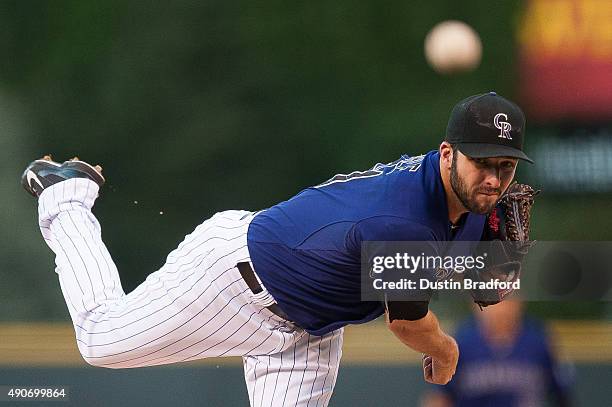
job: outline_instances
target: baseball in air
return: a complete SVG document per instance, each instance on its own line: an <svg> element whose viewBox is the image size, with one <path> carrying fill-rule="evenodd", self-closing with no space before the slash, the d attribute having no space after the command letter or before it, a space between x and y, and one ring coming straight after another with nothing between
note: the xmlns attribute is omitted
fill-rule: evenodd
<svg viewBox="0 0 612 407"><path fill-rule="evenodd" d="M425 39L425 56L430 66L437 72L441 74L448 74L471 71L479 65L482 53L482 45L479 36L473 28L463 22L454 20L449 20L440 23L433 27L427 35Z"/></svg>

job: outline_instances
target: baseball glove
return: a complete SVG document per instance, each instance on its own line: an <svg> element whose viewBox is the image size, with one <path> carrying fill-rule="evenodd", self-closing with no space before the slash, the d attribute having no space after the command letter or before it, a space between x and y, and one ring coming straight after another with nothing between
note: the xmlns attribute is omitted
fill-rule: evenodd
<svg viewBox="0 0 612 407"><path fill-rule="evenodd" d="M483 234L483 249L488 255L487 267L481 271L473 269L465 276L473 281L482 282L490 282L496 280L502 282L513 283L519 279L521 270L521 263L528 252L535 242L529 240L531 209L534 203L534 197L540 192L525 184L520 184L515 182L509 186L493 211L488 215ZM482 308L500 302L513 291L512 284L507 284L508 288L478 289L470 290L475 302Z"/></svg>

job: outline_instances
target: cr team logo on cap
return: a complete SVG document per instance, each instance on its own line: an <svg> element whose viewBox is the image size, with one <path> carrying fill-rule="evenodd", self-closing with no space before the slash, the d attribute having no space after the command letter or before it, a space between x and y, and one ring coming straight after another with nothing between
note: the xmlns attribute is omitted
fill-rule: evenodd
<svg viewBox="0 0 612 407"><path fill-rule="evenodd" d="M500 129L500 133L498 137L507 139L512 140L510 133L512 127L510 123L506 121L501 121L500 118L504 120L508 120L508 116L504 113L497 113L494 118L494 126L498 129Z"/></svg>

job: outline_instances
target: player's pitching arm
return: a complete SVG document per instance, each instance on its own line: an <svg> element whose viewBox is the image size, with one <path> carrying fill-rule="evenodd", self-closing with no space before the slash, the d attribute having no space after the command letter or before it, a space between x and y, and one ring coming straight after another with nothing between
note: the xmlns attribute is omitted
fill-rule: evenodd
<svg viewBox="0 0 612 407"><path fill-rule="evenodd" d="M458 347L456 341L450 336L443 332L437 319L433 312L428 310L425 316L417 320L397 319L393 319L389 317L389 313L387 313L387 326L400 341L412 349L423 353L423 365L424 379L428 382L442 385L448 383L454 375L458 361L459 353Z"/></svg>

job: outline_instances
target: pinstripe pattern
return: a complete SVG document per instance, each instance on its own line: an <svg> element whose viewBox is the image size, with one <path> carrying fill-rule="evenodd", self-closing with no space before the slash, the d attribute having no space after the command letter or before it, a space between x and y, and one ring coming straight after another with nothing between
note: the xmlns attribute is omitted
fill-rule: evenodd
<svg viewBox="0 0 612 407"><path fill-rule="evenodd" d="M329 401L337 375L342 343L342 329L320 337L314 337L277 316L253 301L252 294L236 267L237 263L250 260L246 242L246 233L253 213L242 211L229 211L218 213L201 224L170 253L162 267L148 276L144 282L128 295L121 287L118 271L101 238L101 227L91 211L98 192L98 186L89 179L74 178L46 188L39 198L39 226L46 242L56 255L56 271L75 329L77 345L84 359L92 365L110 368L128 368L166 364L217 356L243 356L249 397L253 406L325 406Z"/></svg>
<svg viewBox="0 0 612 407"><path fill-rule="evenodd" d="M343 328L320 337L316 337L304 332L288 347L282 352L271 355L251 355L243 357L245 375L251 406L289 406L304 407L327 406L332 395L337 376L342 349Z"/></svg>

